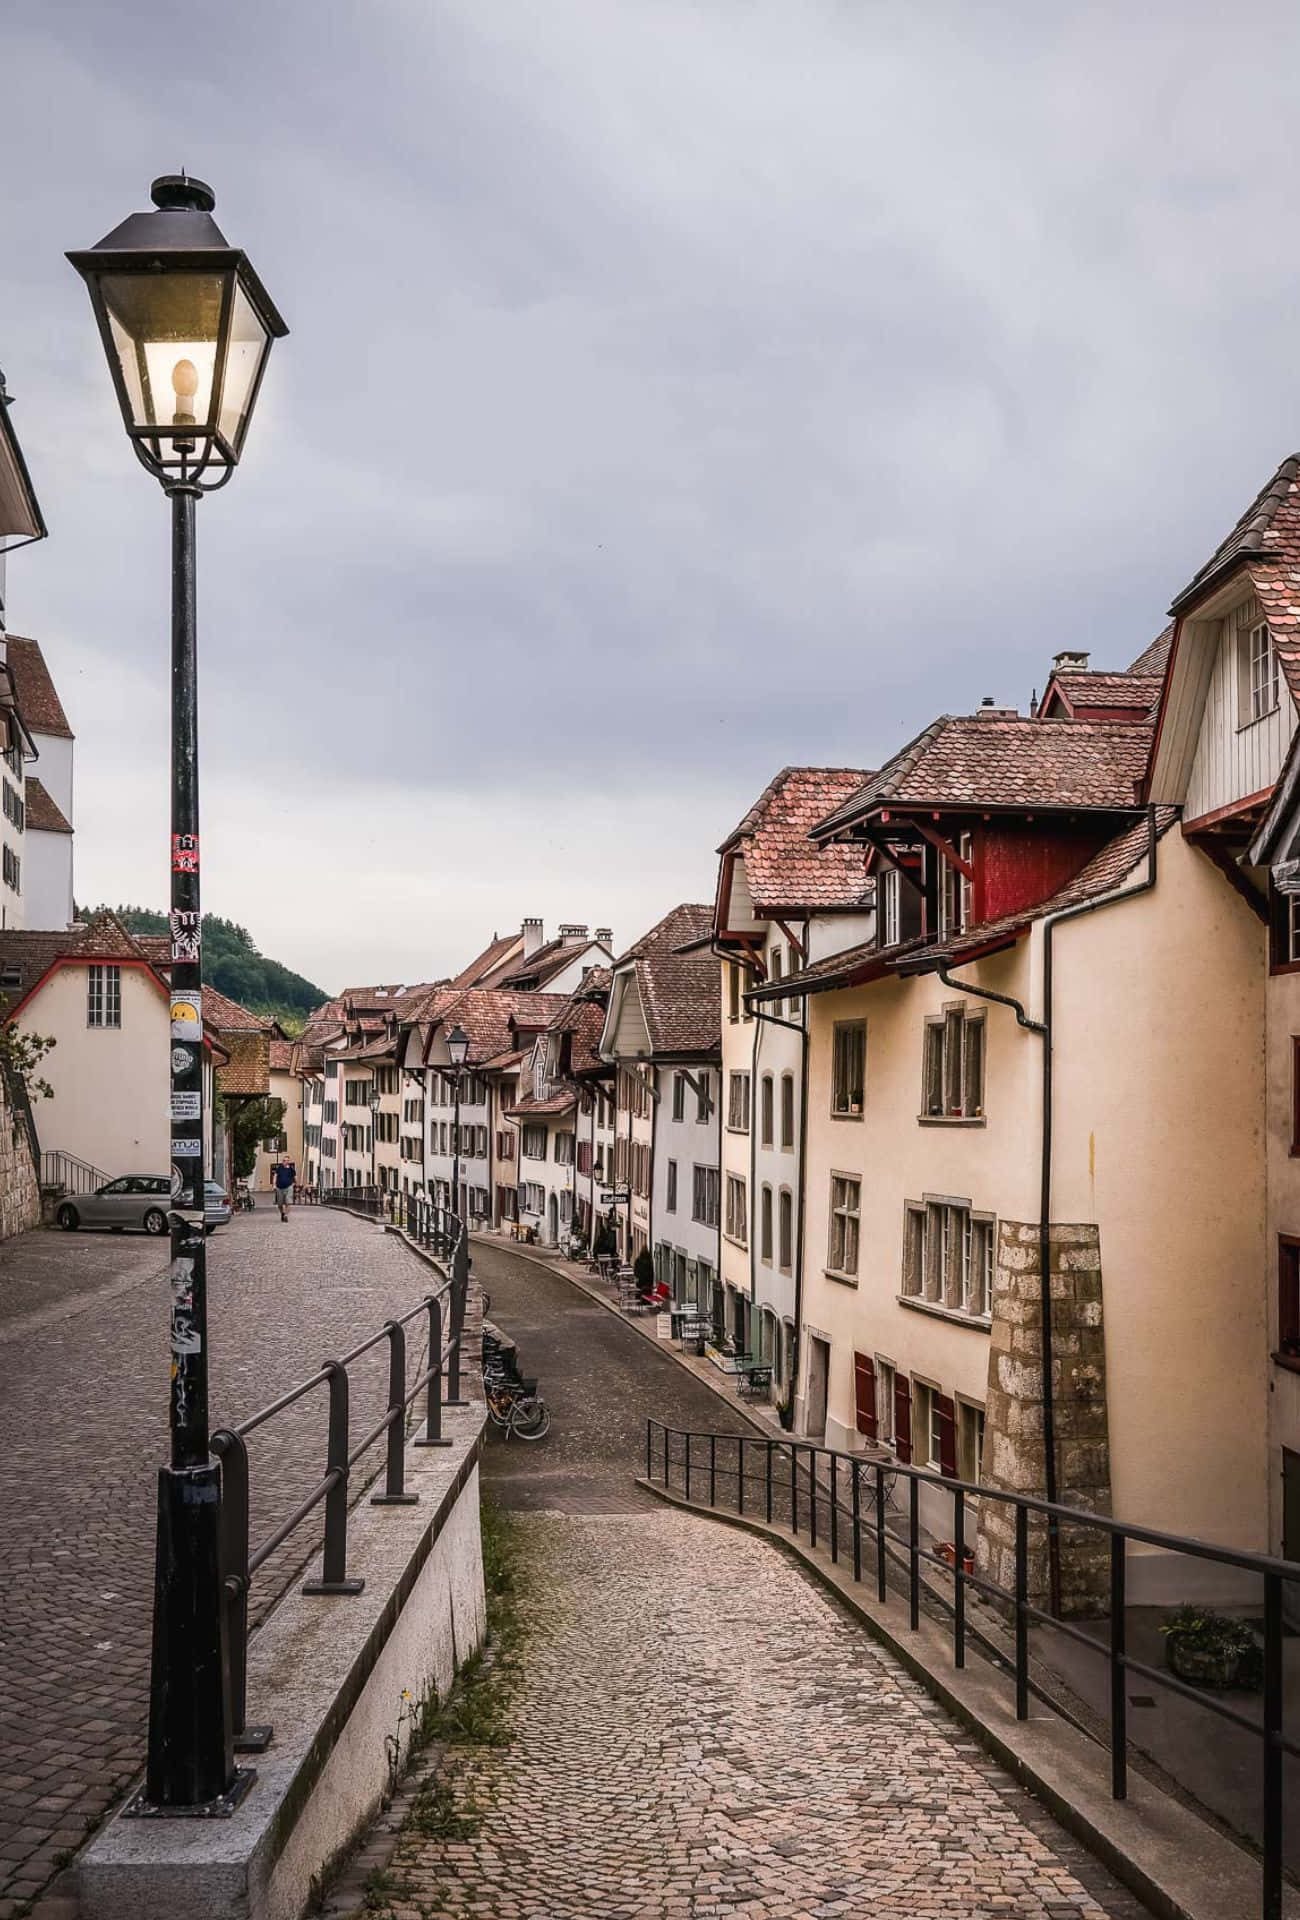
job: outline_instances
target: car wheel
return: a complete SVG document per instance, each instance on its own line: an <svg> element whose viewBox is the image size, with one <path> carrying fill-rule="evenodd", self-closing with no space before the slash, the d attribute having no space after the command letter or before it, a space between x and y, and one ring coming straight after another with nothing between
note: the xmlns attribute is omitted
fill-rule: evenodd
<svg viewBox="0 0 1300 1920"><path fill-rule="evenodd" d="M151 1235L159 1236L167 1232L168 1224L166 1216L161 1210L155 1208L149 1210L145 1215L143 1221L144 1230Z"/></svg>
<svg viewBox="0 0 1300 1920"><path fill-rule="evenodd" d="M68 1203L59 1207L56 1216L57 1225L64 1231L76 1231L80 1225L80 1217L76 1207Z"/></svg>
<svg viewBox="0 0 1300 1920"><path fill-rule="evenodd" d="M204 1233L205 1231L205 1236L210 1236L215 1232L216 1228L215 1223L211 1224L205 1224Z"/></svg>

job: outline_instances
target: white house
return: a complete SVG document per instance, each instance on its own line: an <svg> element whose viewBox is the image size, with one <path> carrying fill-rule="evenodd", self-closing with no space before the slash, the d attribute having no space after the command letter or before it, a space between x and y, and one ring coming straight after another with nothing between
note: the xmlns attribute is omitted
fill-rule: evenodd
<svg viewBox="0 0 1300 1920"><path fill-rule="evenodd" d="M73 920L73 783L74 737L39 642L11 632L5 640L6 665L36 764L25 780L21 884L23 905L21 924L29 928L63 930ZM13 804L6 802L6 826L12 823Z"/></svg>

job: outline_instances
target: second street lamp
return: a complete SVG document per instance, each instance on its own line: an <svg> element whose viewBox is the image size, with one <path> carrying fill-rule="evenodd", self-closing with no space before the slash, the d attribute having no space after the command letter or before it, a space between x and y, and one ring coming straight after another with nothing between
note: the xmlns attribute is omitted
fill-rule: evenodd
<svg viewBox="0 0 1300 1920"><path fill-rule="evenodd" d="M372 1080L372 1090L369 1100L369 1107L371 1119L371 1188L373 1193L377 1186L376 1166L377 1148L377 1131L381 1100L376 1081Z"/></svg>
<svg viewBox="0 0 1300 1920"><path fill-rule="evenodd" d="M170 955L171 1265L170 1463L159 1472L150 1712L144 1812L227 1814L253 1774L235 1768L227 1699L227 1654L219 1559L220 1474L209 1450L204 1179L204 1116L197 706L195 506L200 495L226 483L238 464L272 340L288 331L242 251L230 247L212 217L215 196L204 183L179 175L155 179L151 192L155 212L132 214L94 248L67 256L87 284L129 439L140 462L161 483L172 504Z"/></svg>
<svg viewBox="0 0 1300 1920"><path fill-rule="evenodd" d="M462 1073L468 1057L470 1042L458 1023L447 1036L447 1052L454 1070L454 1106L453 1129L454 1152L453 1167L452 1211L459 1216L462 1212L460 1197L460 1165L461 1155L460 1114Z"/></svg>

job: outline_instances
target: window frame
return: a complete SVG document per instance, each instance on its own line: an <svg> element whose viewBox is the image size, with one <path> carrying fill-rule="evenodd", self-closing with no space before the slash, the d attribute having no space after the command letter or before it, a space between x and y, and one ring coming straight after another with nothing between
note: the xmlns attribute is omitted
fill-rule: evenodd
<svg viewBox="0 0 1300 1920"><path fill-rule="evenodd" d="M860 1174L833 1168L829 1176L829 1216L825 1272L827 1276L848 1285L857 1286L861 1252L862 1178ZM837 1192L839 1187L855 1189L855 1199L850 1206L846 1193L842 1199ZM844 1257L849 1251L850 1238L852 1247L852 1265L846 1259L836 1260L837 1251ZM842 1238L837 1249L837 1222L843 1227Z"/></svg>
<svg viewBox="0 0 1300 1920"><path fill-rule="evenodd" d="M727 1131L747 1135L751 1132L751 1075L748 1070L730 1069L729 1074ZM743 1117L738 1121L733 1117L738 1109Z"/></svg>
<svg viewBox="0 0 1300 1920"><path fill-rule="evenodd" d="M862 1121L865 1117L866 1064L867 1054L867 1020L859 1019L833 1022L830 1085L830 1114L833 1119L840 1120ZM842 1039L856 1035L860 1040L858 1067L858 1098L855 1111L850 1088L843 1104L839 1104L842 1090ZM845 1067L845 1075L851 1072L852 1062Z"/></svg>
<svg viewBox="0 0 1300 1920"><path fill-rule="evenodd" d="M726 1177L724 1222L723 1229L725 1237L742 1246L748 1246L748 1188L743 1177L729 1172Z"/></svg>
<svg viewBox="0 0 1300 1920"><path fill-rule="evenodd" d="M762 1074L760 1081L760 1144L765 1148L770 1149L774 1146L775 1132L775 1081L772 1072Z"/></svg>
<svg viewBox="0 0 1300 1920"><path fill-rule="evenodd" d="M945 1003L939 1011L925 1016L923 1035L921 1104L917 1123L925 1125L978 1125L986 1123L987 1017L984 1008L970 1009L966 1001Z"/></svg>
<svg viewBox="0 0 1300 1920"><path fill-rule="evenodd" d="M88 965L87 974L86 1024L88 1029L99 1031L120 1031L122 1026L121 966L110 962L96 962Z"/></svg>

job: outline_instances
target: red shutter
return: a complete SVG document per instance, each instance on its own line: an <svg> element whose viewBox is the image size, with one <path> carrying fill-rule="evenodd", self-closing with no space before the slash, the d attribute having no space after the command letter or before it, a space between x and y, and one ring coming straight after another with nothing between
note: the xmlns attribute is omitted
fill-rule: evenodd
<svg viewBox="0 0 1300 1920"><path fill-rule="evenodd" d="M943 1476L956 1479L957 1475L956 1446L956 1420L954 1400L948 1396L935 1394L935 1404L938 1412L940 1432L940 1470Z"/></svg>
<svg viewBox="0 0 1300 1920"><path fill-rule="evenodd" d="M911 1437L911 1406L910 1383L906 1377L896 1373L894 1394L895 1402L895 1451L900 1463L910 1464L912 1458Z"/></svg>
<svg viewBox="0 0 1300 1920"><path fill-rule="evenodd" d="M854 1375L856 1422L858 1433L872 1440L876 1440L878 1428L876 1405L876 1384L874 1362L868 1357L854 1352Z"/></svg>

